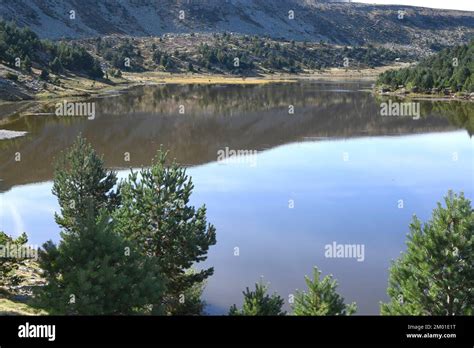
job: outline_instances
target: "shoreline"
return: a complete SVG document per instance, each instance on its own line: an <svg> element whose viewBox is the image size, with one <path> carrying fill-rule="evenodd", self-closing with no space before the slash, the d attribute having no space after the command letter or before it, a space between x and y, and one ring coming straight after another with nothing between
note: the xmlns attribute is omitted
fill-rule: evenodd
<svg viewBox="0 0 474 348"><path fill-rule="evenodd" d="M388 69L399 68L400 64L371 69L349 70L338 68L333 68L322 71L293 74L269 74L258 76L244 77L228 75L185 73L171 73L152 71L137 73L130 73L124 72L121 78L112 78L108 81L102 80L91 80L84 77L75 75L59 76L61 82L60 86L48 83L46 89L31 94L29 99L21 99L11 100L0 97L0 106L7 104L11 107L10 111L0 115L0 127L10 117L19 113L23 115L40 115L43 107L67 98L69 101L82 100L116 94L138 86L169 85L264 85L276 83L292 83L317 81L340 82L364 81L368 82L376 80L378 74ZM33 80L31 76L25 77L24 82ZM27 102L28 106L19 106Z"/></svg>
<svg viewBox="0 0 474 348"><path fill-rule="evenodd" d="M259 76L251 76L247 77L228 75L185 73L170 73L151 71L136 73L123 72L122 78L111 78L107 80L91 80L78 75L58 76L60 84L45 83L41 90L29 93L26 98L9 99L5 96L0 96L0 102L8 102L13 103L27 100L37 102L66 98L87 98L104 95L143 85L159 85L176 84L191 85L195 84L210 85L263 85L273 83L294 83L304 81L333 81L337 82L350 81L375 81L378 75L382 72L389 69L400 68L400 64L369 69L353 70L338 68L333 68L322 71L312 71L296 74L283 73L277 74L263 74ZM24 86L20 83L14 87L10 86L10 95L16 95L15 87L18 91ZM24 76L22 84L30 83L35 79L31 76Z"/></svg>
<svg viewBox="0 0 474 348"><path fill-rule="evenodd" d="M415 93L388 92L383 92L377 91L375 87L372 93L376 96L381 97L393 97L401 99L405 99L425 101L432 101L434 102L439 101L446 102L453 101L470 102L474 102L474 97L467 94L463 96L457 95L453 93L448 95L440 94Z"/></svg>
<svg viewBox="0 0 474 348"><path fill-rule="evenodd" d="M29 100L10 100L0 99L0 105L8 105L6 113L0 114L0 133L0 140L11 138L12 134L1 128L2 124L8 123L8 119L14 115L41 115L41 109L59 101L67 99L71 101L82 100L116 94L138 86L169 85L263 85L278 83L323 82L375 82L379 74L386 70L403 67L404 63L370 69L352 70L341 68L333 68L322 71L314 71L297 74L269 74L258 76L242 77L227 75L185 73L170 73L151 71L136 73L123 73L122 78L112 78L108 81L102 80L92 80L76 75L62 76L60 85L49 84L44 90L32 95ZM377 86L373 85L365 90L377 97L393 97L402 99L440 101L446 102L454 101L474 102L471 96L441 95L414 93L407 93L384 91L377 90ZM16 133L14 137L21 137Z"/></svg>

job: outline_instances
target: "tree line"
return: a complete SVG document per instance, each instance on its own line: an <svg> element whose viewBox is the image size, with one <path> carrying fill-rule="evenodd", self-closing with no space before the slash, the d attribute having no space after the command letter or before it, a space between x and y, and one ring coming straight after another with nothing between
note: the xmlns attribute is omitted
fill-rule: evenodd
<svg viewBox="0 0 474 348"><path fill-rule="evenodd" d="M92 56L82 47L76 44L67 44L64 42L54 42L47 40L40 40L36 34L28 28L20 28L13 23L0 20L0 60L4 62L9 66L15 69L21 69L30 73L32 66L42 70L42 77L47 79L49 72L61 74L67 71L84 74L91 78L103 78L103 73L99 61Z"/></svg>
<svg viewBox="0 0 474 348"><path fill-rule="evenodd" d="M371 45L364 47L338 47L321 42L315 43L288 41L276 41L268 38L256 36L244 36L225 33L221 34L216 33L211 36L192 35L187 39L194 44L186 47L179 47L174 44L172 39L159 38L158 42L153 41L150 46L144 41L119 38L96 38L91 41L97 54L103 58L116 69L131 71L142 71L150 69L155 69L172 72L198 72L225 73L237 75L253 75L261 72L270 73L277 72L298 73L307 70L318 70L334 67L338 67L354 69L363 68L371 68L393 63L396 59L411 60L411 56L405 52L401 52Z"/></svg>
<svg viewBox="0 0 474 348"><path fill-rule="evenodd" d="M271 73L277 72L298 73L307 70L319 70L334 67L355 69L375 67L393 63L396 59L409 60L413 58L407 53L369 45L365 47L336 47L323 42L315 43L288 41L275 41L264 37L231 35L227 33L215 34L210 39L202 40L193 33L188 40L197 42L184 49L165 46L162 37L158 44L154 43L150 47L142 48L135 44L136 40L125 39L95 38L90 46L80 42L67 43L63 41L55 42L48 40L41 40L31 29L18 27L13 23L0 20L0 60L13 68L31 72L32 66L42 70L41 78L48 79L50 72L59 75L71 72L82 74L94 79L103 77L104 73L99 59L104 61L103 65L108 67L106 76L121 77L123 71L139 72L152 69L174 72L195 72L228 73L238 75L254 75L260 72Z"/></svg>
<svg viewBox="0 0 474 348"><path fill-rule="evenodd" d="M185 169L167 157L167 152L160 148L150 167L136 171L132 170L127 178L119 181L115 172L105 169L103 160L83 137L78 137L70 149L61 155L56 163L52 192L57 198L61 210L55 214L56 223L61 227L61 239L58 245L49 240L40 248L38 265L47 284L35 288L31 305L54 315L123 315L140 314L163 315L205 315L205 303L201 298L206 281L213 273L213 267L198 270L194 269L195 264L205 260L210 247L216 244L216 229L207 219L205 206L196 208L189 203L194 186ZM462 194L447 193L443 204L438 203L430 220L424 224L415 216L410 225L406 251L391 265L388 290L389 302L381 304L381 313L385 315L474 315L474 211L469 200ZM329 274L321 279L321 271L315 267L312 278L306 277L307 290L295 293L290 302L294 315L351 315L357 311L356 303L346 304L344 299L337 291L337 282ZM230 307L228 315L286 315L284 308L285 300L276 293L269 294L267 284L256 283L254 290L246 289L243 293L243 305L239 308L235 305ZM23 260L1 257L0 262L0 283L5 288L18 283L21 277L17 271ZM14 239L0 232L0 246L10 242L21 246L27 243L26 234Z"/></svg>
<svg viewBox="0 0 474 348"><path fill-rule="evenodd" d="M383 73L379 76L377 83L380 86L388 86L390 89L395 90L401 87L416 91L418 90L426 92L435 89L450 89L454 92L474 92L474 40L468 44L444 49L436 54L423 60L415 66L396 70L390 70Z"/></svg>

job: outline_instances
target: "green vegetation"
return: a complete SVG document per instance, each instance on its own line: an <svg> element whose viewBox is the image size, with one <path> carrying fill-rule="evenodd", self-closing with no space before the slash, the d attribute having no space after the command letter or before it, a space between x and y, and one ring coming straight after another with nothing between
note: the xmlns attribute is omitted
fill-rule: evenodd
<svg viewBox="0 0 474 348"><path fill-rule="evenodd" d="M344 304L344 299L336 292L337 282L331 276L327 276L320 280L321 272L315 267L313 280L307 277L304 278L308 287L308 292L297 292L294 298L293 310L295 316L323 316L346 315L351 315L355 313L357 309L355 302L349 305ZM277 294L267 295L268 287L260 282L255 285L255 291L250 291L248 287L244 293L243 307L239 310L235 304L229 309L229 315L258 316L272 316L287 315L282 309L285 301Z"/></svg>
<svg viewBox="0 0 474 348"><path fill-rule="evenodd" d="M196 282L192 285L184 289L184 290L179 296L177 301L175 300L172 301L172 306L168 306L168 310L167 314L176 315L205 315L206 302L202 300L202 295L206 285L206 280L201 282ZM196 271L191 269L186 272L189 276L196 273Z"/></svg>
<svg viewBox="0 0 474 348"><path fill-rule="evenodd" d="M11 286L16 285L22 280L17 271L20 266L24 264L25 259L23 259L16 257L11 257L11 255L4 255L5 251L4 247L8 245L12 248L18 248L26 245L28 239L25 233L18 237L19 238L14 238L6 234L2 231L0 231L0 246L3 246L0 250L0 286L7 289Z"/></svg>
<svg viewBox="0 0 474 348"><path fill-rule="evenodd" d="M391 267L388 291L390 302L381 306L382 315L474 315L474 211L469 200L465 198L463 194L457 195L449 192L445 199L445 208L439 203L432 216L431 220L424 224L415 216L410 226L410 233L408 237L407 250Z"/></svg>
<svg viewBox="0 0 474 348"><path fill-rule="evenodd" d="M46 70L42 70L40 74L40 79L46 81L50 80L49 79L49 72Z"/></svg>
<svg viewBox="0 0 474 348"><path fill-rule="evenodd" d="M297 292L295 296L293 309L295 315L302 316L314 316L337 315L350 315L356 312L357 308L355 303L348 305L344 304L344 299L336 292L337 284L336 280L332 280L332 276L325 276L321 281L320 278L321 272L315 266L314 271L314 278L312 281L309 277L305 277L305 280L308 287L308 292Z"/></svg>
<svg viewBox="0 0 474 348"><path fill-rule="evenodd" d="M409 249L391 266L388 292L391 302L381 305L381 314L386 315L473 315L474 303L474 259L474 211L469 200L462 194L454 194L450 191L445 198L445 207L438 203L431 220L422 226L421 221L415 216L411 225L407 244ZM329 275L320 280L321 272L315 267L313 280L306 276L307 292L296 292L293 305L294 315L304 316L351 315L356 312L356 304L345 305L343 298L336 292L337 282ZM241 310L234 305L230 308L229 315L282 315L283 299L276 294L268 295L266 285L256 283L256 291L251 291L247 288L244 293L244 302Z"/></svg>
<svg viewBox="0 0 474 348"><path fill-rule="evenodd" d="M77 45L69 45L63 42L59 43L55 43L45 40L40 40L36 34L28 28L19 28L13 23L7 22L0 20L0 60L13 68L19 68L26 71L30 71L32 66L43 70L48 69L57 74L62 72L63 68L72 72L84 74L91 78L102 78L103 74L99 62L90 55L84 48Z"/></svg>
<svg viewBox="0 0 474 348"><path fill-rule="evenodd" d="M141 247L143 254L156 258L167 281L167 288L163 303L168 314L174 314L174 310L179 304L180 297L193 286L202 282L213 274L213 268L205 269L191 273L187 272L195 262L205 261L209 247L216 243L215 227L207 223L205 206L196 209L188 203L194 187L184 168L173 162L167 167L166 162L167 153L160 150L150 169L142 169L139 173L132 171L127 180L120 183L119 188L121 202L119 207L113 215L119 233L131 241L136 241Z"/></svg>
<svg viewBox="0 0 474 348"><path fill-rule="evenodd" d="M64 229L61 233L62 239L58 247L51 242L45 243L40 254L40 266L45 272L46 285L37 291L36 304L51 314L122 314L145 313L150 310L150 306L160 302L164 284L159 267L154 260L144 257L133 242L126 242L122 236L115 232L115 225L109 214L116 205L116 195L111 191L116 182L116 174L103 169L103 161L83 138L79 137L68 152L58 160L54 177L53 192L58 198L61 214L55 214L56 223Z"/></svg>
<svg viewBox="0 0 474 348"><path fill-rule="evenodd" d="M51 242L43 244L43 249L40 255L40 266L45 272L46 285L38 290L35 302L37 306L46 310L52 315L119 315L146 313L150 311L150 306L160 302L161 296L164 286L159 267L153 259L142 256L138 249L133 243L127 242L118 234L114 230L114 225L105 209L100 210L97 217L91 199L89 207L90 212L85 219L79 217L77 228L71 231L61 233L62 239L58 247ZM153 308L156 314L158 308Z"/></svg>
<svg viewBox="0 0 474 348"><path fill-rule="evenodd" d="M142 59L140 51L130 42L130 40L126 39L121 43L117 46L114 47L110 41L101 39L100 37L96 39L95 49L97 53L110 63L114 68L121 70L138 72L139 71L143 71L142 65Z"/></svg>
<svg viewBox="0 0 474 348"><path fill-rule="evenodd" d="M235 304L230 308L229 315L234 316L276 316L287 315L282 309L284 301L278 294L267 295L267 286L261 283L256 283L255 287L255 291L250 291L248 287L247 287L245 292L243 292L244 298L242 309L237 309Z"/></svg>
<svg viewBox="0 0 474 348"><path fill-rule="evenodd" d="M430 91L434 88L439 90L448 88L453 92L457 91L474 92L474 40L468 44L445 49L431 57L425 59L415 66L398 70L390 70L381 74L377 82L378 86L387 86L394 91L401 86L409 89L415 91L419 90L425 92Z"/></svg>
<svg viewBox="0 0 474 348"><path fill-rule="evenodd" d="M210 44L200 44L198 51L201 56L196 62L199 66L205 67L210 70L223 70L238 74L258 69L273 71L284 71L290 73L296 73L305 70L317 70L332 67L362 68L379 66L393 63L397 57L408 58L405 54L382 48L377 48L371 45L364 47L340 47L302 42L279 42L256 36L250 37L225 34L214 36L215 40ZM239 61L236 67L236 57Z"/></svg>
<svg viewBox="0 0 474 348"><path fill-rule="evenodd" d="M156 64L160 66L165 70L169 70L173 68L174 64L172 58L168 53L156 49L153 53L153 60Z"/></svg>
<svg viewBox="0 0 474 348"><path fill-rule="evenodd" d="M132 173L117 185L116 173L104 169L104 162L84 139L79 137L70 149L58 160L54 177L53 192L58 198L61 211L55 217L62 230L60 243L56 245L50 241L43 245L37 267L42 270L46 285L34 287L34 298L12 310L15 303L10 298L10 288L22 281L19 268L27 259L0 257L0 313L15 314L129 315L136 314L203 315L205 304L201 298L206 281L213 273L213 268L198 270L192 269L195 263L206 260L209 247L216 243L215 227L207 222L205 205L197 209L188 204L194 187L184 168L175 163L167 164L167 153L160 149L150 168ZM432 217L425 225L415 216L410 226L406 252L391 266L388 290L390 301L381 305L381 313L385 315L473 315L474 301L474 211L470 201L461 194L449 193L433 212ZM321 277L321 273L316 267L312 278L306 277L307 291L296 292L292 306L295 316L353 315L356 311L356 303L345 304L344 298L337 293L337 282L330 276ZM228 313L233 316L280 316L288 314L283 310L284 299L275 293L269 295L267 285L257 283L254 290L245 289L242 308L232 305ZM28 242L25 234L15 239L0 231L0 245L14 244L22 246Z"/></svg>
<svg viewBox="0 0 474 348"><path fill-rule="evenodd" d="M48 313L32 306L31 301L21 302L14 300L11 297L18 294L18 288L32 280L30 271L37 268L37 266L28 255L22 254L28 250L37 252L27 245L28 239L25 233L16 238L13 238L0 230L0 316L5 315L44 315ZM16 254L12 254L12 250L16 250ZM32 253L31 257L35 256Z"/></svg>
<svg viewBox="0 0 474 348"><path fill-rule="evenodd" d="M421 115L425 114L440 115L448 119L450 124L455 126L466 130L471 137L474 133L474 117L471 116L474 114L474 104L460 101L452 101L448 103L444 101L433 101L435 102L425 103L421 104Z"/></svg>
<svg viewBox="0 0 474 348"><path fill-rule="evenodd" d="M18 79L18 75L14 74L10 72L7 72L6 76L5 77L10 80L15 81L19 80Z"/></svg>
<svg viewBox="0 0 474 348"><path fill-rule="evenodd" d="M45 315L49 314L45 311L34 307L27 303L19 302L4 298L0 298L0 316L17 315Z"/></svg>
<svg viewBox="0 0 474 348"><path fill-rule="evenodd" d="M82 137L78 137L72 146L67 152L62 154L56 163L54 175L52 193L57 197L60 208L60 214L55 213L55 219L57 224L67 232L72 233L79 228L78 219L84 220L91 211L97 217L99 213L102 209L106 209L110 214L117 204L117 199L116 195L112 190L117 182L116 173L104 169L104 163L102 158L96 154L91 145ZM92 210L89 210L89 204L92 204Z"/></svg>
<svg viewBox="0 0 474 348"><path fill-rule="evenodd" d="M39 54L42 49L42 43L34 32L27 28L19 28L13 23L7 22L0 20L0 59L14 67L16 58L24 59L28 56L30 60L34 60L35 61L39 59Z"/></svg>
<svg viewBox="0 0 474 348"><path fill-rule="evenodd" d="M321 43L313 43L289 41L278 41L263 37L255 36L246 36L223 33L210 35L200 34L184 38L180 37L165 37L158 40L152 39L134 39L110 37L86 40L81 43L94 49L96 54L104 58L109 64L118 69L132 71L159 70L173 72L200 72L229 74L250 76L265 73L283 72L288 73L297 73L309 70L311 71L334 67L353 69L369 68L394 63L397 58L408 60L412 58L406 53L369 45L365 47L343 47L328 45ZM178 39L191 41L192 45L175 43ZM129 67L123 66L127 57L131 63Z"/></svg>
<svg viewBox="0 0 474 348"><path fill-rule="evenodd" d="M37 291L35 304L53 314L130 314L137 313L197 315L204 313L204 302L200 299L205 281L213 272L212 268L196 271L191 269L194 263L205 260L209 247L215 243L215 228L206 222L206 210L204 206L196 209L188 204L193 185L185 170L175 163L166 167L166 153L160 150L151 168L131 173L128 179L121 182L115 192L116 173L105 170L103 160L83 138L79 137L68 152L57 161L52 192L58 197L61 212L55 216L57 224L62 227L61 241L57 247L51 242L45 243L40 254L40 266L45 272L46 285Z"/></svg>
<svg viewBox="0 0 474 348"><path fill-rule="evenodd" d="M344 58L348 58L350 68L361 67L370 67L382 65L393 61L398 57L397 53L381 48L367 47L345 48L337 48L324 45L290 42L274 42L257 37L245 37L241 38L228 35L216 41L212 47L205 44L200 46L199 51L203 57L198 63L212 69L215 66L231 71L238 72L254 69L258 65L269 71L285 71L291 73L301 72L305 69L320 69L332 67L344 67ZM239 59L240 65L237 70L234 64L235 57Z"/></svg>

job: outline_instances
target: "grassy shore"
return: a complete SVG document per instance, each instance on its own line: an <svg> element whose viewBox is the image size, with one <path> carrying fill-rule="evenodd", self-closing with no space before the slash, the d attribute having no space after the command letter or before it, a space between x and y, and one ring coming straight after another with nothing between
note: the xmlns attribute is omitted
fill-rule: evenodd
<svg viewBox="0 0 474 348"><path fill-rule="evenodd" d="M46 312L38 308L32 307L32 287L41 286L45 284L45 280L42 278L41 271L38 264L34 261L27 261L15 271L16 275L20 276L21 280L19 284L17 284L22 290L17 287L14 289L10 287L0 286L0 316L5 315L47 315Z"/></svg>
<svg viewBox="0 0 474 348"><path fill-rule="evenodd" d="M282 78L278 78L272 79L267 76L257 77L238 77L226 75L177 74L167 74L155 72L148 72L144 73L124 73L123 76L128 83L133 85L136 84L222 84L245 85L252 85L274 83L287 83L297 81L294 77L289 76Z"/></svg>
<svg viewBox="0 0 474 348"><path fill-rule="evenodd" d="M404 65L399 65L360 70L335 68L319 71L309 71L297 74L270 74L258 76L246 77L227 75L184 73L177 74L149 71L137 73L130 73L124 72L122 77L105 80L92 80L78 75L58 76L56 83L34 80L41 73L34 70L32 75L20 75L18 80L15 84L11 84L5 88L11 88L13 95L16 87L20 88L35 84L36 88L28 93L32 100L44 100L59 99L67 97L88 97L110 93L139 85L174 84L222 84L245 85L261 85L273 83L293 83L299 81L321 80L334 81L361 80L374 81L381 72L393 68L398 68ZM0 70L0 78L3 76ZM23 92L28 89L23 88Z"/></svg>
<svg viewBox="0 0 474 348"><path fill-rule="evenodd" d="M47 315L47 312L33 307L23 302L19 302L4 298L0 298L0 316L11 315Z"/></svg>
<svg viewBox="0 0 474 348"><path fill-rule="evenodd" d="M123 77L128 83L137 84L243 84L248 85L276 83L290 83L305 80L329 80L333 81L356 80L375 80L379 74L389 69L400 68L406 66L406 64L396 64L398 65L388 66L370 69L362 69L358 70L350 69L334 68L318 71L309 71L304 73L294 74L269 74L256 77L238 77L230 75L189 74L175 74L159 72L129 73L124 73Z"/></svg>

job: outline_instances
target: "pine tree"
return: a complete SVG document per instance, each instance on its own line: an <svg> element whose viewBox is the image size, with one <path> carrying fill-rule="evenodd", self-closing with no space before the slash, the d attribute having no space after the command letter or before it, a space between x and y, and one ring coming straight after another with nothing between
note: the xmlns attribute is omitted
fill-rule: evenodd
<svg viewBox="0 0 474 348"><path fill-rule="evenodd" d="M116 195L111 191L116 183L117 179L115 173L104 169L104 164L102 158L97 155L90 144L87 143L85 139L79 136L69 150L60 157L56 164L52 193L57 196L61 211L60 215L55 213L56 223L67 232L73 232L77 227L77 219L85 217L87 212L86 202L92 202L94 212L98 212L100 209L105 208L110 212L114 209L117 201Z"/></svg>
<svg viewBox="0 0 474 348"><path fill-rule="evenodd" d="M88 204L88 214L80 219L75 233L61 232L62 241L57 246L50 241L44 244L40 252L39 265L45 272L44 276L48 284L36 291L36 305L54 315L120 315L144 313L149 313L152 305L161 301L164 284L157 263L152 259L145 257L139 253L132 243L124 241L122 237L114 231L114 226L106 210L102 209L99 213L93 211L93 203Z"/></svg>
<svg viewBox="0 0 474 348"><path fill-rule="evenodd" d="M390 85L394 90L399 85L403 85L409 88L416 86L424 90L428 90L434 87L439 88L445 88L449 87L453 90L469 91L469 83L465 84L472 74L473 67L472 58L474 55L474 40L467 44L453 47L449 47L432 56L426 58L414 66L397 70L389 70L381 74L378 79L377 84L382 85ZM453 62L457 62L457 66L453 67Z"/></svg>
<svg viewBox="0 0 474 348"><path fill-rule="evenodd" d="M243 292L244 298L242 309L237 309L235 304L229 309L229 315L234 316L279 316L286 315L286 312L282 311L284 300L280 296L275 293L270 296L267 293L268 287L262 283L256 283L255 287L255 291L250 291L248 287L247 287L245 292Z"/></svg>
<svg viewBox="0 0 474 348"><path fill-rule="evenodd" d="M93 62L88 70L88 76L94 79L98 79L103 78L104 74L104 73L99 62L100 61L98 61L94 59Z"/></svg>
<svg viewBox="0 0 474 348"><path fill-rule="evenodd" d="M209 247L216 243L215 227L207 223L205 205L197 209L189 205L189 199L194 187L185 170L175 163L166 166L167 153L160 150L150 169L142 169L139 173L132 171L127 180L119 185L121 204L114 214L114 218L117 222L118 229L126 238L139 244L145 255L157 258L167 282L167 291L164 303L168 314L173 314L175 308L179 307L179 299L194 285L203 281L213 274L213 268L204 269L194 273L187 273L194 263L206 260Z"/></svg>
<svg viewBox="0 0 474 348"><path fill-rule="evenodd" d="M57 57L55 57L53 61L50 64L50 68L53 73L57 74L61 74L64 70L64 69L59 58Z"/></svg>
<svg viewBox="0 0 474 348"><path fill-rule="evenodd" d="M470 202L462 193L458 195L451 192L444 198L445 208L439 203L433 211L431 220L424 224L415 216L411 224L407 244L407 251L391 266L388 291L390 302L381 305L381 313L387 315L474 315L474 212Z"/></svg>
<svg viewBox="0 0 474 348"><path fill-rule="evenodd" d="M45 69L43 69L40 74L40 79L46 81L50 80L49 79L49 72Z"/></svg>
<svg viewBox="0 0 474 348"><path fill-rule="evenodd" d="M160 55L160 65L164 67L165 68L167 68L169 59L167 54L164 54Z"/></svg>
<svg viewBox="0 0 474 348"><path fill-rule="evenodd" d="M352 315L357 309L355 302L347 306L344 302L344 298L342 297L336 292L337 284L336 280L332 280L332 276L325 276L321 281L320 278L321 272L315 266L312 281L309 277L305 277L305 280L308 287L308 292L297 292L295 296L295 302L293 307L295 316L325 316L348 315Z"/></svg>
<svg viewBox="0 0 474 348"><path fill-rule="evenodd" d="M26 55L22 63L22 68L26 71L31 71L32 65L32 63L30 57L27 55Z"/></svg>
<svg viewBox="0 0 474 348"><path fill-rule="evenodd" d="M173 305L171 313L174 315L187 315L205 315L206 302L202 300L202 295L206 285L206 281L201 282L197 282L188 288L184 290L182 294L179 295L178 301L173 301ZM192 269L186 272L188 274L194 274L197 272Z"/></svg>

